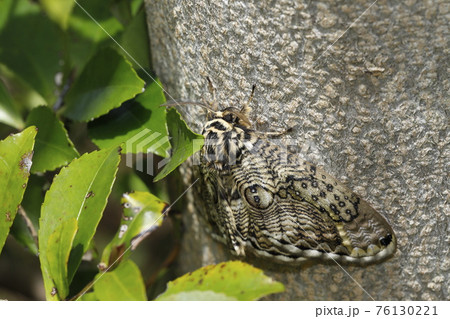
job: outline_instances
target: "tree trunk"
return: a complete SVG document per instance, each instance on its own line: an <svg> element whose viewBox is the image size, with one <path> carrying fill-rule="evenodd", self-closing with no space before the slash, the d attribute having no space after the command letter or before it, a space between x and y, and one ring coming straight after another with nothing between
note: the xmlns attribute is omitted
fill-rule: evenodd
<svg viewBox="0 0 450 319"><path fill-rule="evenodd" d="M146 0L153 66L168 93L168 99L197 100L209 97L206 76L210 77L217 91L217 99L221 107L239 106L248 99L253 83L257 86L252 106L251 120L258 131L275 131L293 127L290 137L298 141L296 150L306 159L319 165L361 195L389 220L398 238L398 248L394 257L384 263L363 267L320 264L290 270L267 268L265 273L285 284L287 292L270 296L276 300L440 300L449 298L449 182L450 160L448 55L449 25L449 5L447 1L337 1L330 3L323 1L203 1ZM188 197L190 211L184 217L186 231L178 264L180 274L208 264L230 259L227 249L207 235L195 212L202 200L191 193ZM199 133L206 117L195 107L183 106L180 110L191 127ZM188 183L190 177L187 169L184 175Z"/></svg>

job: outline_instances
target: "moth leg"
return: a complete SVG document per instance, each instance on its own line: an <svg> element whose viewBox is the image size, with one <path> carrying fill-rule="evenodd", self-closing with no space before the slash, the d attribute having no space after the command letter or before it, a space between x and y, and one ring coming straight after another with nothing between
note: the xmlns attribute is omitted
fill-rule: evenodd
<svg viewBox="0 0 450 319"><path fill-rule="evenodd" d="M249 98L247 102L243 105L241 109L241 113L242 113L247 117L249 117L250 113L252 109L251 110L250 104L253 99L255 90L256 89L256 85L253 85L252 88L252 90Z"/></svg>
<svg viewBox="0 0 450 319"><path fill-rule="evenodd" d="M279 137L284 135L293 131L293 128L291 127L284 130L277 132L266 132L254 131L259 135L261 135L267 138L272 137Z"/></svg>
<svg viewBox="0 0 450 319"><path fill-rule="evenodd" d="M228 233L229 237L230 243L229 243L234 251L234 253L238 256L244 257L245 255L245 245L239 235L238 232L233 214L231 207L227 204L225 207L226 214L229 219L227 224L228 226L226 229Z"/></svg>
<svg viewBox="0 0 450 319"><path fill-rule="evenodd" d="M243 257L245 256L245 244L243 240L239 234L236 223L236 220L233 213L233 210L229 202L223 197L222 202L221 219L223 219L222 225L226 228L222 230L228 234L228 244L230 248L231 248L235 255Z"/></svg>

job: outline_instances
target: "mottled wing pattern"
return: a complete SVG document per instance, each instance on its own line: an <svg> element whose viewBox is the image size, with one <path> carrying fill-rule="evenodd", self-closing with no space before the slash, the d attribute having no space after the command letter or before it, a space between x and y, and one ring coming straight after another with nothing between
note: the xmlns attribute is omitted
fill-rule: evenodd
<svg viewBox="0 0 450 319"><path fill-rule="evenodd" d="M396 244L392 229L382 216L356 194L321 169L290 154L283 153L278 146L262 139L255 139L252 149L244 151L239 166L231 168L231 175L241 198L234 201L243 203L236 215L248 217L247 227L238 231L247 250L259 256L273 258L283 262L294 263L313 258L342 260L362 264L378 261L392 254Z"/></svg>

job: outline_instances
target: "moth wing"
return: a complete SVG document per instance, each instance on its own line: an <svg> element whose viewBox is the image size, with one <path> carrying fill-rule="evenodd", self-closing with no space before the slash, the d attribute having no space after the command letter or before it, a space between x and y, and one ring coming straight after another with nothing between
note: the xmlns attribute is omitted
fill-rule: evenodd
<svg viewBox="0 0 450 319"><path fill-rule="evenodd" d="M234 180L248 212L249 223L246 236L248 249L257 255L273 258L287 263L298 262L313 258L342 260L359 264L371 263L384 259L393 254L396 247L396 238L388 222L366 202L344 185L321 169L305 161L300 161L293 154L285 153L276 145L260 140L258 147L254 148L243 157L238 170L233 171Z"/></svg>

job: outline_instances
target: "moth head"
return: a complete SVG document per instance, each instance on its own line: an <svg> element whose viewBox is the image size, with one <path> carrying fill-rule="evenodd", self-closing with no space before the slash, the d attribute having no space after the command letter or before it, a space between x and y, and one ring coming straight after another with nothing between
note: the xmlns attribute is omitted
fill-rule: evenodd
<svg viewBox="0 0 450 319"><path fill-rule="evenodd" d="M238 126L246 128L250 128L251 124L246 115L239 110L239 109L233 107L229 107L220 112L216 112L215 115L216 118L220 118L227 122L228 123L234 126Z"/></svg>

